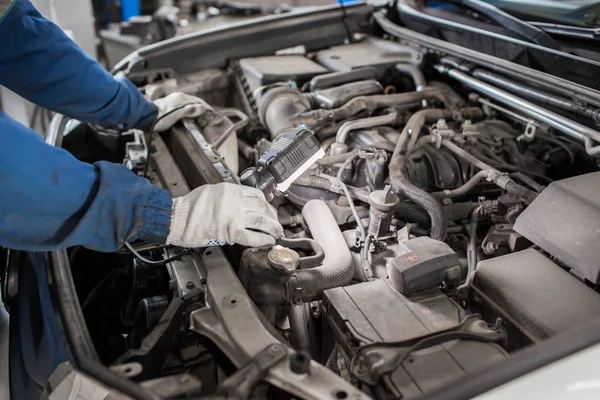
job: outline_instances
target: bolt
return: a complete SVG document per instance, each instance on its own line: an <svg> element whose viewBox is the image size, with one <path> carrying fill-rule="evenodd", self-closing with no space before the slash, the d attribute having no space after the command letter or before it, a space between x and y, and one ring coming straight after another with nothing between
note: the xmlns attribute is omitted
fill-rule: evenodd
<svg viewBox="0 0 600 400"><path fill-rule="evenodd" d="M202 286L203 285L206 285L207 281L206 278L202 278L200 282Z"/></svg>
<svg viewBox="0 0 600 400"><path fill-rule="evenodd" d="M491 255L495 253L498 249L499 247L497 243L492 241L491 241L486 244L485 249L484 249L486 254Z"/></svg>
<svg viewBox="0 0 600 400"><path fill-rule="evenodd" d="M290 357L290 369L293 373L298 374L305 374L310 372L311 354L304 350L299 350Z"/></svg>
<svg viewBox="0 0 600 400"><path fill-rule="evenodd" d="M195 285L192 281L188 281L186 284L186 288L191 289L195 287Z"/></svg>

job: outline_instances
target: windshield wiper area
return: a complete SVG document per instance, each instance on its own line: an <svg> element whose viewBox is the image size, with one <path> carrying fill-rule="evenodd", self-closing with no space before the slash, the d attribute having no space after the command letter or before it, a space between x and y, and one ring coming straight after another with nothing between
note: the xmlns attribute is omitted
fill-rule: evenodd
<svg viewBox="0 0 600 400"><path fill-rule="evenodd" d="M542 30L547 33L559 36L567 37L577 39L600 40L600 28L594 28L596 29L577 27L573 26L538 22L529 22L529 24Z"/></svg>
<svg viewBox="0 0 600 400"><path fill-rule="evenodd" d="M474 10L492 20L504 28L521 37L526 40L544 47L553 49L560 50L560 46L543 30L517 18L503 11L492 5L479 0L448 0L448 3L459 5Z"/></svg>

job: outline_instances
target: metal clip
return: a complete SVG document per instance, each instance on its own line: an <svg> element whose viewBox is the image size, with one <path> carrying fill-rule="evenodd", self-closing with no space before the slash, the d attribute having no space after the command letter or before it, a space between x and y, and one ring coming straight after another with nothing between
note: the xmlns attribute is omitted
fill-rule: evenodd
<svg viewBox="0 0 600 400"><path fill-rule="evenodd" d="M535 121L530 119L528 121L523 133L517 137L517 141L523 141L530 142L534 140L537 131L538 125Z"/></svg>

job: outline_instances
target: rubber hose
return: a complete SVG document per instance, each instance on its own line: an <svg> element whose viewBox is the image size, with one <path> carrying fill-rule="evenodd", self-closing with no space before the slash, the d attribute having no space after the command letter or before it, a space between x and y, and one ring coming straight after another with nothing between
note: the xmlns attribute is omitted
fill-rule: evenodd
<svg viewBox="0 0 600 400"><path fill-rule="evenodd" d="M417 223L423 225L429 225L430 221L428 214L420 207L412 203L406 202L401 202L394 211L394 216L402 221ZM462 202L458 203L454 203L442 206L442 209L447 221L457 221L469 218L473 210L473 203L469 202Z"/></svg>
<svg viewBox="0 0 600 400"><path fill-rule="evenodd" d="M299 305L290 305L288 314L290 326L290 344L297 350L304 350L310 352L310 336L308 326L308 316L304 304Z"/></svg>
<svg viewBox="0 0 600 400"><path fill-rule="evenodd" d="M430 218L431 222L431 238L442 241L446 238L446 231L447 223L445 215L439 202L430 194L412 184L404 175L398 175L391 178L392 187L398 192L403 194L412 201L420 206L426 211Z"/></svg>
<svg viewBox="0 0 600 400"><path fill-rule="evenodd" d="M313 237L322 248L326 255L321 266L314 268L294 271L285 285L284 297L285 301L290 303L307 302L320 299L324 290L349 284L354 274L354 269L352 256L344 237L329 207L321 200L311 200L303 207L302 214L305 222Z"/></svg>
<svg viewBox="0 0 600 400"><path fill-rule="evenodd" d="M517 197L521 199L528 205L532 203L537 197L538 193L524 187L511 180L506 185L505 189L508 193Z"/></svg>

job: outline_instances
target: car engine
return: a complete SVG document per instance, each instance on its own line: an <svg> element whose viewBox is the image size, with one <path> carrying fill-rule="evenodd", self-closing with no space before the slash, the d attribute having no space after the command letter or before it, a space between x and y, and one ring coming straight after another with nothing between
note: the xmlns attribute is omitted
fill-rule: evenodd
<svg viewBox="0 0 600 400"><path fill-rule="evenodd" d="M178 197L201 185L226 181L260 188L277 211L286 235L272 248L245 248L235 246L182 249L148 243L132 243L115 254L101 254L80 247L68 250L73 278L89 334L102 365L166 398L204 396L218 398L402 399L430 395L444 386L511 357L514 352L557 335L599 313L600 297L596 290L600 280L598 219L600 212L597 131L590 127L599 122L600 111L457 59L383 37L362 35L352 42L309 53L296 49L278 53L230 60L226 69L207 69L180 76L166 69L152 77L129 76L151 100L179 90L203 98L205 111L199 118L185 120L163 135L132 130L124 134L93 126L78 125L64 138L63 146L85 161L109 160L123 164Z"/></svg>

